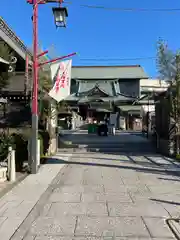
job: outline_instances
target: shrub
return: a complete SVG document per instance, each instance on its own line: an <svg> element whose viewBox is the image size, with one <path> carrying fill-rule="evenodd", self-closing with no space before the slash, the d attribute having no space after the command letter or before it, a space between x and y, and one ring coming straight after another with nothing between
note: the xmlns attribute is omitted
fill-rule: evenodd
<svg viewBox="0 0 180 240"><path fill-rule="evenodd" d="M0 161L3 161L7 158L8 154L8 149L11 145L12 147L12 140L11 136L8 135L4 133L1 133L0 138Z"/></svg>
<svg viewBox="0 0 180 240"><path fill-rule="evenodd" d="M21 133L14 133L13 135L12 133L13 142L15 150L15 159L16 167L16 171L19 172L23 170L23 165L24 161L27 161L28 159L28 140L26 136Z"/></svg>
<svg viewBox="0 0 180 240"><path fill-rule="evenodd" d="M40 130L39 132L39 136L41 136L42 142L42 147L43 145L42 150L43 148L42 155L40 156L45 156L47 153L49 148L50 142L50 136L48 132L49 131L44 130Z"/></svg>

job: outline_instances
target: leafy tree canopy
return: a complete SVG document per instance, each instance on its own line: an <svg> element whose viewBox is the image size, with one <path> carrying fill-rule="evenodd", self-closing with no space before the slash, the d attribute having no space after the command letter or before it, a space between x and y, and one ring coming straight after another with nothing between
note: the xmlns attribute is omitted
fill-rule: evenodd
<svg viewBox="0 0 180 240"><path fill-rule="evenodd" d="M176 52L174 52L168 48L168 46L166 42L160 39L158 42L157 47L157 67L159 74L160 79L166 80L167 81L174 82L176 77L177 71L177 67L176 60L178 53L179 55L178 51Z"/></svg>

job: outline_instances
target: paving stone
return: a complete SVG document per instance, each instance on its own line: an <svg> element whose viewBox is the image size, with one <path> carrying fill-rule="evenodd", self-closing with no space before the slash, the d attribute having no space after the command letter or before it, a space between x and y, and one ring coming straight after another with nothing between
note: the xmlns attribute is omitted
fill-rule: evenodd
<svg viewBox="0 0 180 240"><path fill-rule="evenodd" d="M127 193L120 193L116 192L118 193L109 193L108 195L108 192L105 196L106 201L111 202L125 202L129 203L127 202L132 202L132 200L129 194Z"/></svg>
<svg viewBox="0 0 180 240"><path fill-rule="evenodd" d="M50 202L80 202L81 200L81 193L72 193L64 192L66 193L62 192L64 193L59 192L55 192L53 193L52 193L49 199Z"/></svg>
<svg viewBox="0 0 180 240"><path fill-rule="evenodd" d="M140 217L140 216L159 217L169 217L169 215L167 211L159 204L154 203L150 202L134 203L116 203L112 202L114 203L108 203L107 206L108 204L109 215L112 216L136 216Z"/></svg>
<svg viewBox="0 0 180 240"><path fill-rule="evenodd" d="M116 183L113 184L108 186L104 186L105 192L106 193L116 193L114 192L119 193L127 193L127 186L118 184Z"/></svg>
<svg viewBox="0 0 180 240"><path fill-rule="evenodd" d="M103 185L64 185L59 188L55 189L54 193L55 192L71 193L80 193L84 192L85 193L90 192L94 193L92 192L98 192L102 193L104 192L104 188Z"/></svg>
<svg viewBox="0 0 180 240"><path fill-rule="evenodd" d="M169 228L165 222L166 221L162 218L149 218L143 217L145 223L153 239L154 238L173 238L173 235Z"/></svg>
<svg viewBox="0 0 180 240"><path fill-rule="evenodd" d="M143 184L139 185L141 184L137 185L127 185L128 192L135 194L145 194L143 193L147 194L145 193L150 193L150 191L147 187L147 186Z"/></svg>
<svg viewBox="0 0 180 240"><path fill-rule="evenodd" d="M92 174L94 173L91 173L91 175L90 173L88 177L87 175L83 177L83 184L86 185L96 185L97 184L102 185L103 184L103 180L101 176L98 176L94 174L94 176L92 179Z"/></svg>
<svg viewBox="0 0 180 240"><path fill-rule="evenodd" d="M14 236L10 239L15 240L35 240L35 237L37 236L33 235L35 236L31 235L22 236L24 235L22 235L17 237L13 235Z"/></svg>
<svg viewBox="0 0 180 240"><path fill-rule="evenodd" d="M137 202L148 201L149 202L152 197L152 193L150 192L142 192L136 193L138 192L135 193L129 192L129 194L133 202Z"/></svg>
<svg viewBox="0 0 180 240"><path fill-rule="evenodd" d="M100 237L105 235L106 236L119 236L130 237L134 236L145 237L149 237L149 234L141 218L137 218L137 217L133 218L129 217L125 218L109 218L103 217L105 218L93 217L78 217L77 227L75 231L75 236L98 236Z"/></svg>
<svg viewBox="0 0 180 240"><path fill-rule="evenodd" d="M30 234L33 235L56 235L67 236L71 236L75 233L74 232L76 221L76 217L70 216L62 216L59 218L43 217L39 217L32 225L29 231Z"/></svg>
<svg viewBox="0 0 180 240"><path fill-rule="evenodd" d="M10 211L17 208L23 201L21 200L17 201L8 201L1 206L0 209L0 216L5 216L3 215L5 211L9 210Z"/></svg>
<svg viewBox="0 0 180 240"><path fill-rule="evenodd" d="M132 200L129 194L127 193L110 192L110 193L103 194L95 193L86 193L88 194L84 193L82 195L82 201L85 202L107 202L105 201L112 202L132 202Z"/></svg>
<svg viewBox="0 0 180 240"><path fill-rule="evenodd" d="M80 215L95 216L108 216L107 207L105 203L84 203L80 202L82 203L53 203L47 215L47 216L52 217L60 217L63 215L72 215L76 216Z"/></svg>
<svg viewBox="0 0 180 240"><path fill-rule="evenodd" d="M35 236L29 235L24 238L21 239L25 240L35 240ZM14 237L13 240L15 240ZM20 238L19 240L21 240ZM18 239L17 238L17 240L18 240Z"/></svg>
<svg viewBox="0 0 180 240"><path fill-rule="evenodd" d="M151 240L151 238L132 237L133 238L129 237L131 238L127 237L129 238L124 237L120 237L112 236L114 237L109 237L107 233L107 236L99 237L91 237L93 236L89 237L88 236L86 237L87 236L79 237L74 237L73 240ZM160 239L156 239L154 240L158 240ZM167 240L169 240L168 238Z"/></svg>
<svg viewBox="0 0 180 240"><path fill-rule="evenodd" d="M7 218L6 219L0 226L0 238L4 240L9 240L14 233L18 228L24 219L22 218L16 218L14 217L10 218L11 217Z"/></svg>
<svg viewBox="0 0 180 240"><path fill-rule="evenodd" d="M111 175L111 178L109 178L103 179L103 184L105 188L109 189L114 188L112 189L117 188L118 188L119 185L122 185L122 189L124 186L124 184L121 178L120 177L118 178L115 177L114 179ZM117 186L115 187L114 185L115 185ZM117 183L115 184L113 183Z"/></svg>
<svg viewBox="0 0 180 240"><path fill-rule="evenodd" d="M72 237L68 237L58 236L36 236L35 239L32 240L72 240Z"/></svg>
<svg viewBox="0 0 180 240"><path fill-rule="evenodd" d="M150 186L148 187L152 193L157 194L170 194L176 192L178 194L180 194L180 189L179 187L175 187L177 186L172 184L171 185L157 186Z"/></svg>
<svg viewBox="0 0 180 240"><path fill-rule="evenodd" d="M23 202L15 208L16 207L11 208L7 208L2 214L2 216L8 217L12 218L13 217L19 218L17 217L22 218L24 218L22 219L26 218L26 217L34 206L36 204L33 202L24 202L26 201Z"/></svg>
<svg viewBox="0 0 180 240"><path fill-rule="evenodd" d="M81 200L83 202L106 202L105 194L103 193L98 193L94 192L96 193L82 193Z"/></svg>
<svg viewBox="0 0 180 240"><path fill-rule="evenodd" d="M41 216L44 216L42 217L46 216L49 211L52 204L53 203L49 203L49 202L45 204L41 212Z"/></svg>
<svg viewBox="0 0 180 240"><path fill-rule="evenodd" d="M180 205L166 203L162 203L162 205L167 211L170 215L172 217L179 217L180 215Z"/></svg>
<svg viewBox="0 0 180 240"><path fill-rule="evenodd" d="M3 222L8 218L4 217L0 217L0 226L1 226Z"/></svg>

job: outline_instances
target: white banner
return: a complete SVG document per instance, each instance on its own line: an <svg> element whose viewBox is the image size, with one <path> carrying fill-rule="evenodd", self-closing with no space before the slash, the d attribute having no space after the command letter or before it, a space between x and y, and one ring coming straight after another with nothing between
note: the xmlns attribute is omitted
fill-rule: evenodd
<svg viewBox="0 0 180 240"><path fill-rule="evenodd" d="M69 60L54 64L51 65L51 75L54 82L54 85L52 89L50 90L49 95L50 96L58 102L62 101L64 99L68 96L70 95L71 78L71 74L72 60Z"/></svg>

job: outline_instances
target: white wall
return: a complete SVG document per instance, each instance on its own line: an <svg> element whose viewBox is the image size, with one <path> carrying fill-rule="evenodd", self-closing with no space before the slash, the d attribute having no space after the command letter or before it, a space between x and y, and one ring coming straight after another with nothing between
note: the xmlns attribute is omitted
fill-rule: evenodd
<svg viewBox="0 0 180 240"><path fill-rule="evenodd" d="M140 87L141 91L162 91L166 90L169 85L166 81L157 79L141 79L140 82Z"/></svg>

